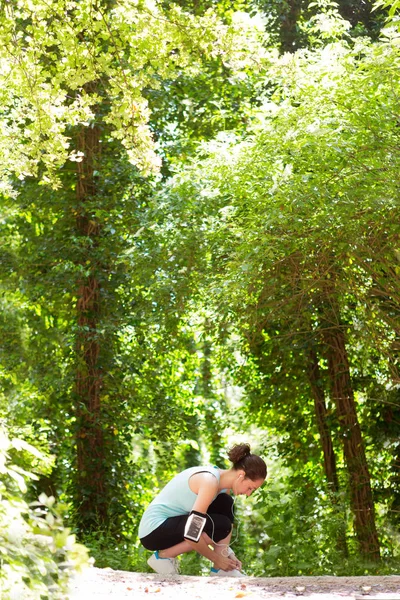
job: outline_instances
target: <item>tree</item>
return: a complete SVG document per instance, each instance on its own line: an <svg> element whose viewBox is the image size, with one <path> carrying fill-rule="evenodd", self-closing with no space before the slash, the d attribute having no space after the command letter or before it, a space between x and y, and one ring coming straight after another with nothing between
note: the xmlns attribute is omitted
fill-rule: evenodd
<svg viewBox="0 0 400 600"><path fill-rule="evenodd" d="M395 147L398 137L393 79L399 58L396 42L387 39L377 44L361 41L352 48L343 43L331 44L316 53L305 52L283 57L277 65L277 83L274 95L266 99L259 123L244 143L217 143L209 148L211 156L187 176L180 174L170 202L171 210L200 198L208 198L209 239L211 288L217 310L250 340L258 335L271 335L275 322L285 321L303 346L309 337L321 347L327 366L330 383L324 390L336 404L348 473L355 530L364 558L379 559L379 546L375 527L369 468L360 431L350 367L354 354L345 338L345 333L357 334L357 319L348 309L349 304L365 315L362 325L369 345L373 345L377 334L374 322L366 317L367 307L373 307L373 281L363 263L375 265L371 239L380 252L387 248L387 269L396 267L397 219L398 208L394 183L399 179ZM394 289L383 309L389 325L393 308ZM306 373L308 357L302 367ZM397 335L392 327L390 337Z"/></svg>
<svg viewBox="0 0 400 600"><path fill-rule="evenodd" d="M315 34L317 29L324 34L325 39L330 38L330 30L337 27L341 23L346 22L353 38L357 36L367 36L375 41L379 36L380 31L384 24L383 10L373 11L374 3L369 0L361 3L356 0L319 0L312 2L305 0L288 0L280 3L275 0L256 0L256 6L264 14L268 25L267 29L270 39L278 45L281 52L295 52L301 48L312 47L321 43L321 37Z"/></svg>
<svg viewBox="0 0 400 600"><path fill-rule="evenodd" d="M160 87L160 81L199 70L206 57L230 62L232 68L245 68L252 56L259 54L258 34L250 20L239 16L228 25L221 22L212 11L196 18L175 5L165 8L150 2L106 1L93 4L90 0L82 2L36 2L4 3L1 10L2 110L3 135L0 141L3 168L0 173L5 197L14 198L32 185L47 186L55 191L37 197L44 202L41 207L33 206L34 211L44 210L50 195L65 202L63 213L52 211L54 231L68 220L69 229L61 243L62 254L35 271L37 276L47 276L49 269L64 271L63 288L68 278L72 291L61 312L73 311L74 319L68 318L67 329L75 347L69 358L75 384L67 392L70 396L68 419L75 433L76 458L75 502L80 521L90 528L109 522L110 510L120 511L114 499L123 495L126 484L122 476L124 449L130 444L127 428L122 437L117 425L123 420L127 404L112 384L121 327L130 311L120 293L125 270L132 257L125 255L136 242L136 232L130 231L131 217L123 211L140 178L138 168L145 174L157 172L160 166L149 124L147 93ZM120 191L111 190L111 180Z"/></svg>

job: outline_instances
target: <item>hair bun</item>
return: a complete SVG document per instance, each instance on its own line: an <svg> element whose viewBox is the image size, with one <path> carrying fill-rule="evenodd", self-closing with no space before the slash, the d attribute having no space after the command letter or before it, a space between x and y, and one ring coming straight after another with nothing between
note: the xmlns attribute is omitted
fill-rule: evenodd
<svg viewBox="0 0 400 600"><path fill-rule="evenodd" d="M249 456L251 453L250 449L250 445L246 443L242 443L244 444L239 444L234 446L228 453L228 457L230 461L234 464L238 463L240 461L247 456Z"/></svg>

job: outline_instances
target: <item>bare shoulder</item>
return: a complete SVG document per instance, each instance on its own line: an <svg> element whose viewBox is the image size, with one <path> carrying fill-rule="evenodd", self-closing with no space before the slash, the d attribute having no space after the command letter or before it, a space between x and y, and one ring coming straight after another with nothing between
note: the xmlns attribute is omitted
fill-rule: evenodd
<svg viewBox="0 0 400 600"><path fill-rule="evenodd" d="M189 486L192 491L197 494L199 493L200 489L208 489L213 492L218 489L218 481L216 476L208 472L200 472L191 476L189 480Z"/></svg>

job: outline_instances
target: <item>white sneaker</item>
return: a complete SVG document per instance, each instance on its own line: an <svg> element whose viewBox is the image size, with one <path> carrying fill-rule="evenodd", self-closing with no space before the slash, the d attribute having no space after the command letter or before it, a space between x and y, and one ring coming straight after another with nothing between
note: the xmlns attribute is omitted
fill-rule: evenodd
<svg viewBox="0 0 400 600"><path fill-rule="evenodd" d="M161 574L179 574L177 560L172 558L164 558L160 557L158 551L157 551L148 559L147 563L156 573Z"/></svg>
<svg viewBox="0 0 400 600"><path fill-rule="evenodd" d="M210 572L210 576L225 577L243 577L246 575L245 574L236 569L231 570L229 571L225 571L221 569L216 569L213 567Z"/></svg>

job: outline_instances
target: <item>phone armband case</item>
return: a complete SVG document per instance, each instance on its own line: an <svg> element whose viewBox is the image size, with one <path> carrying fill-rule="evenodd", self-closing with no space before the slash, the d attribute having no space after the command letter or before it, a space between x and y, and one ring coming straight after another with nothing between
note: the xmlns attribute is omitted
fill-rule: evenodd
<svg viewBox="0 0 400 600"><path fill-rule="evenodd" d="M206 515L202 513L196 511L192 511L189 515L185 527L184 534L184 538L196 542L198 542L205 526L206 522Z"/></svg>

